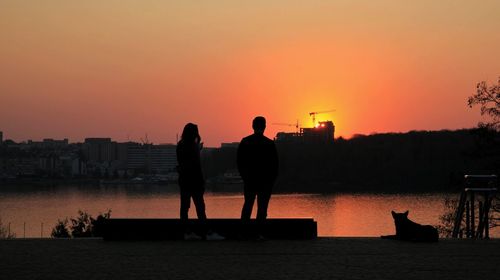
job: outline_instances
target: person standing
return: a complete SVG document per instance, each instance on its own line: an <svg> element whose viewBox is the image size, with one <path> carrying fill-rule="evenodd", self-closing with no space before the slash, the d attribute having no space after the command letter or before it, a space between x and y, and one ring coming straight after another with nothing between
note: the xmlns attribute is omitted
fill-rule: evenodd
<svg viewBox="0 0 500 280"><path fill-rule="evenodd" d="M178 181L180 189L180 218L185 224L185 229L184 240L198 240L203 238L192 231L187 227L187 224L191 198L195 206L198 219L202 222L202 230L206 240L224 240L225 238L214 231L206 229L206 222L207 218L205 210L205 204L203 196L205 189L205 182L201 167L200 152L203 147L197 124L189 123L185 125L180 141L177 144L176 152L178 164L177 168L179 176Z"/></svg>
<svg viewBox="0 0 500 280"><path fill-rule="evenodd" d="M198 126L192 123L185 124L185 126L180 140L177 145L176 152L178 164L177 168L179 176L178 180L179 184L181 201L180 206L180 216L181 220L187 220L191 199L192 199L196 208L196 212L199 220L206 220L205 205L203 197L205 189L204 188L205 183L201 167L200 155L200 151L202 147L201 138L198 130Z"/></svg>
<svg viewBox="0 0 500 280"><path fill-rule="evenodd" d="M257 196L257 221L264 221L267 217L267 211L272 191L272 189L278 175L278 155L274 141L263 135L266 127L266 122L265 118L261 116L257 116L253 121L252 126L254 133L242 139L238 147L237 154L237 166L244 183L244 203L241 215L241 220L248 220L250 219L255 199Z"/></svg>

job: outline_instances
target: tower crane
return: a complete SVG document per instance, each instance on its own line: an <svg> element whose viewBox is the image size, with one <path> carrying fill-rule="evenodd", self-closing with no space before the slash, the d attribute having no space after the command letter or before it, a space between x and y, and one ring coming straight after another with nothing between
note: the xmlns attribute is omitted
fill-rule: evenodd
<svg viewBox="0 0 500 280"><path fill-rule="evenodd" d="M296 129L296 133L299 133L299 121L297 120L295 124L287 123L272 123L272 125L288 126L294 126Z"/></svg>
<svg viewBox="0 0 500 280"><path fill-rule="evenodd" d="M314 112L310 112L309 115L310 116L312 117L313 125L314 128L316 125L316 115L323 114L323 113L327 113L337 111L334 109L330 110L329 110Z"/></svg>

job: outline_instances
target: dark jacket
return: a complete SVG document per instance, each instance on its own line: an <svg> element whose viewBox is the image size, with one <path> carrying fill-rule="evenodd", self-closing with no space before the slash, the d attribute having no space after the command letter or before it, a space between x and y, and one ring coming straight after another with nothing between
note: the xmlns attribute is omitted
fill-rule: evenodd
<svg viewBox="0 0 500 280"><path fill-rule="evenodd" d="M185 143L182 141L180 141L177 146L176 150L178 166L177 165L177 170L179 174L179 185L181 189L192 190L203 190L205 183L201 167L200 154L200 150L198 145L194 143Z"/></svg>
<svg viewBox="0 0 500 280"><path fill-rule="evenodd" d="M237 156L237 165L241 176L245 183L274 183L278 174L278 155L274 141L271 140L263 135L257 134L253 134L242 139L238 147Z"/></svg>

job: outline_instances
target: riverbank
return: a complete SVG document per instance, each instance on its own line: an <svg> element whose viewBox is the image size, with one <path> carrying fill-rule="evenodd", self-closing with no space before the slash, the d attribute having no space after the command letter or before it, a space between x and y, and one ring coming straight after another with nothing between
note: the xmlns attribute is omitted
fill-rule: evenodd
<svg viewBox="0 0 500 280"><path fill-rule="evenodd" d="M438 243L429 244L401 242L376 238L321 238L310 241L235 241L205 242L201 241L131 242L108 242L98 239L73 240L29 239L0 240L0 278L5 279L197 279L404 279L497 279L500 270L497 265L500 261L500 240L443 240Z"/></svg>

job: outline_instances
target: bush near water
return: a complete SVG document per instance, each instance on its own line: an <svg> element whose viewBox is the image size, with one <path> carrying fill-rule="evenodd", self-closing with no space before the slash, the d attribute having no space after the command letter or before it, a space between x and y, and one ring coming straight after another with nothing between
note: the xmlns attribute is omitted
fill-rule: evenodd
<svg viewBox="0 0 500 280"><path fill-rule="evenodd" d="M58 220L57 224L53 229L51 235L54 238L71 238L94 237L98 237L102 236L100 228L101 223L106 219L109 219L111 215L111 210L106 211L108 212L101 213L95 218L85 211L79 210L77 218L67 218L63 220Z"/></svg>

